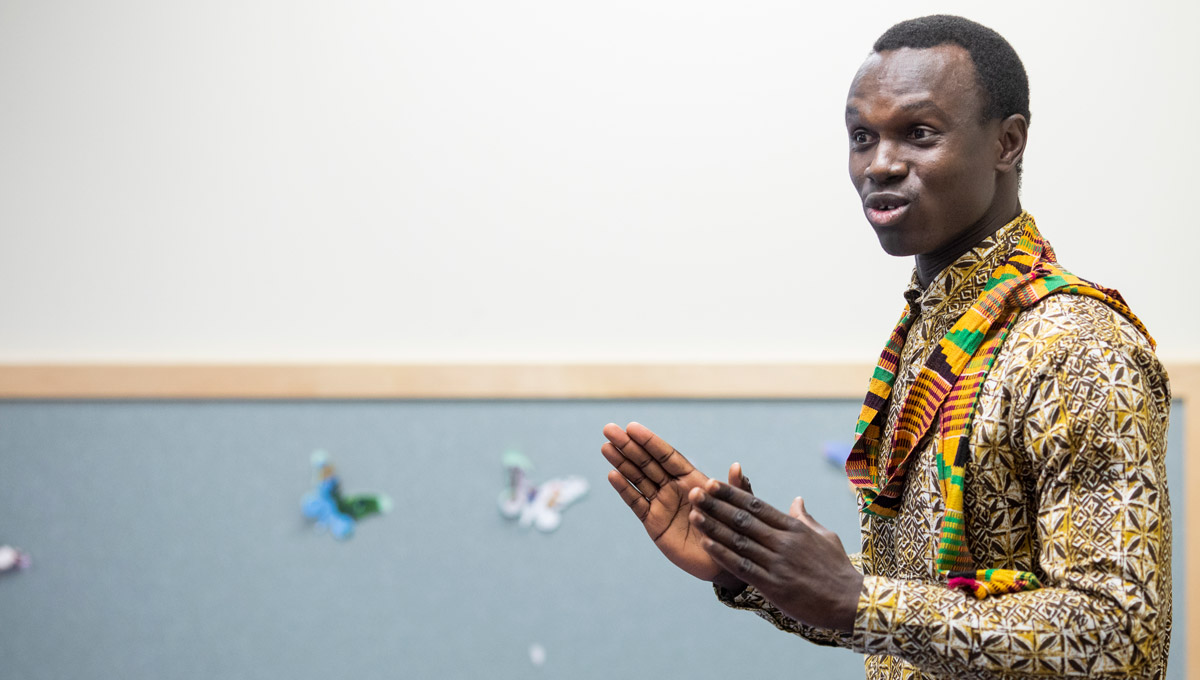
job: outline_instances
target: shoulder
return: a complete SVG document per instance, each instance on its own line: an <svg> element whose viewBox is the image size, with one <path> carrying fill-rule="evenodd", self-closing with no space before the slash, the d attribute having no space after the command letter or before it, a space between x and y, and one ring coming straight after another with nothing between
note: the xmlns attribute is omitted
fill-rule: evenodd
<svg viewBox="0 0 1200 680"><path fill-rule="evenodd" d="M1166 373L1154 352L1153 345L1130 320L1101 300L1077 294L1059 293L1048 296L1037 304L1021 312L997 358L998 379L1026 393L1048 383L1058 383L1058 388L1095 398L1097 391L1115 387L1149 396L1155 401L1166 404L1170 398Z"/></svg>
<svg viewBox="0 0 1200 680"><path fill-rule="evenodd" d="M1020 313L1005 344L1005 349L1019 357L1025 363L1045 370L1060 367L1074 357L1097 355L1117 360L1127 358L1138 363L1158 364L1152 344L1130 320L1101 300L1077 294L1057 293L1048 296L1037 304Z"/></svg>

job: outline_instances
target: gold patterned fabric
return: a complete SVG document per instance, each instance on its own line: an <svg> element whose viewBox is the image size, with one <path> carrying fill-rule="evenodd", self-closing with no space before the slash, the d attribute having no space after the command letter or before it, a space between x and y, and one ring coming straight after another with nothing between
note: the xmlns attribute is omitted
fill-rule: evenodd
<svg viewBox="0 0 1200 680"><path fill-rule="evenodd" d="M853 559L865 576L852 634L806 627L781 613L751 587L736 596L718 589L718 595L732 607L753 610L780 628L822 644L843 646L865 654L868 679L1163 678L1165 674L1171 619L1171 522L1164 463L1170 399L1168 380L1148 341L1129 321L1097 299L1057 294L1020 313L984 384L975 415L965 483L966 534L972 555L981 563L1035 573L1044 588L982 600L949 588L935 566L944 504L937 471L938 437L931 431L918 446L895 519L861 514L862 552ZM929 353L978 296L991 273L1021 237L1014 222L956 261L923 290L914 279L904 296L920 311L902 351L883 439L890 442L902 402Z"/></svg>

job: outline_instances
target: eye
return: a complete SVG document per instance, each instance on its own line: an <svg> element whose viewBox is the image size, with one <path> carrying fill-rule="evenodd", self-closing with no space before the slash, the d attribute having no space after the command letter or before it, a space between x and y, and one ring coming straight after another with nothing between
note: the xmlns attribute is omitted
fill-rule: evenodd
<svg viewBox="0 0 1200 680"><path fill-rule="evenodd" d="M871 137L868 132L860 128L850 132L850 139L853 146L861 146L870 143Z"/></svg>
<svg viewBox="0 0 1200 680"><path fill-rule="evenodd" d="M923 126L921 127L914 127L909 132L909 138L918 141L927 141L935 134L934 130Z"/></svg>

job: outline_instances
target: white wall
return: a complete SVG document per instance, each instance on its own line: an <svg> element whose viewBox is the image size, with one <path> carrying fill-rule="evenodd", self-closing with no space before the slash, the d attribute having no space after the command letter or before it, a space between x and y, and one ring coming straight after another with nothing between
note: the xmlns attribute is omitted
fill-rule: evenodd
<svg viewBox="0 0 1200 680"><path fill-rule="evenodd" d="M870 361L890 328L912 263L884 256L865 222L845 172L844 97L850 78L878 34L896 20L940 10L964 14L999 29L1021 53L1031 77L1033 120L1027 158L1024 201L1071 270L1122 290L1159 340L1163 357L1200 359L1200 305L1191 297L1200 229L1196 207L1200 54L1193 32L1200 15L1195 3L912 2L815 3L759 0L508 0L327 0L103 1L3 0L0 4L0 361Z"/></svg>

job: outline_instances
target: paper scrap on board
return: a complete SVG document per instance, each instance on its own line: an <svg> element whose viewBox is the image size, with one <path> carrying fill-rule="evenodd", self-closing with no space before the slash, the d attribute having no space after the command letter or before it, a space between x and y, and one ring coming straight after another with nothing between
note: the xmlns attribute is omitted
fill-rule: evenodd
<svg viewBox="0 0 1200 680"><path fill-rule="evenodd" d="M311 458L315 488L304 495L302 503L303 515L319 529L328 530L336 539L343 540L352 536L358 521L371 515L387 513L391 508L391 500L384 494L359 494L351 496L343 495L339 476L324 451L313 451Z"/></svg>
<svg viewBox="0 0 1200 680"><path fill-rule="evenodd" d="M535 486L530 480L529 474L534 467L528 458L516 451L506 451L502 457L502 463L507 473L508 487L500 493L498 500L500 512L505 518L517 520L518 525L523 528L533 526L544 532L552 532L561 525L563 510L587 494L590 486L585 478L575 475L551 479Z"/></svg>

